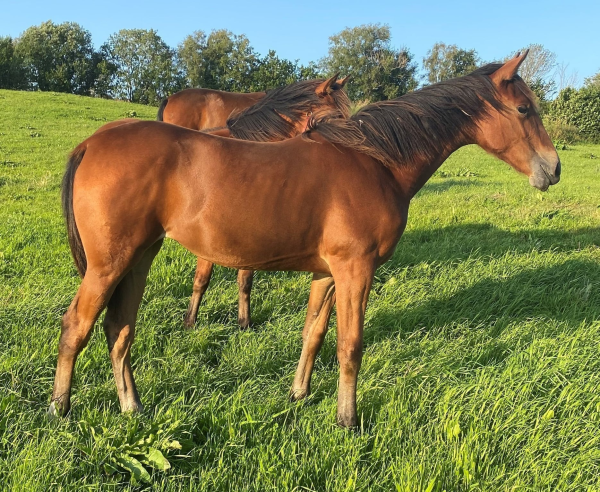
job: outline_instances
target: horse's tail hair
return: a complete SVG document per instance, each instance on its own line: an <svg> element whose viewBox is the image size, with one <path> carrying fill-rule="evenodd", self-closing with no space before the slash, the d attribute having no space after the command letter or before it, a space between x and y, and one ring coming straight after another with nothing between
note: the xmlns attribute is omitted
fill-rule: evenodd
<svg viewBox="0 0 600 492"><path fill-rule="evenodd" d="M62 207L67 227L68 241L75 264L81 277L85 275L87 267L87 260L75 219L73 208L73 187L75 174L84 156L86 149L86 145L80 145L72 151L67 162L66 169L62 182Z"/></svg>
<svg viewBox="0 0 600 492"><path fill-rule="evenodd" d="M164 99L163 100L159 107L157 115L157 121L163 121L163 116L164 110L168 102L168 97Z"/></svg>

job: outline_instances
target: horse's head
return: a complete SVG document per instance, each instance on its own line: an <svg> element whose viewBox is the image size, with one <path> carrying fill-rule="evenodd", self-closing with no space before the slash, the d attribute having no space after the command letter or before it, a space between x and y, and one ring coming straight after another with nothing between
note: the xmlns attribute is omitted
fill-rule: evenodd
<svg viewBox="0 0 600 492"><path fill-rule="evenodd" d="M296 122L296 126L299 134L306 130L309 120L314 119L338 117L347 119L350 115L350 101L347 95L343 89L350 78L350 75L338 80L339 73L335 75L321 82L316 86L315 91L317 97L311 104L310 111L306 113L306 118L302 118Z"/></svg>
<svg viewBox="0 0 600 492"><path fill-rule="evenodd" d="M233 137L241 139L267 142L278 141L294 137L304 132L310 120L315 117L333 117L348 118L350 111L350 101L343 88L350 77L338 80L337 75L325 80L307 80L301 81L269 91L258 103L230 117L226 123Z"/></svg>
<svg viewBox="0 0 600 492"><path fill-rule="evenodd" d="M301 101L302 113L296 112L295 117L280 111L275 110L280 117L291 125L289 137L295 136L304 132L311 118L326 117L337 113L342 110L338 106L339 95L348 77L338 82L339 73L334 76L320 82L315 87L314 94L307 94L302 96L305 100L297 99ZM310 92L310 87L306 87Z"/></svg>
<svg viewBox="0 0 600 492"><path fill-rule="evenodd" d="M549 186L559 182L561 171L561 163L555 148L543 125L535 103L535 97L527 85L517 74L518 69L528 54L528 50L521 55L519 54L502 65L489 75L500 103L499 108L490 109L487 117L480 121L476 139L478 144L487 151L505 161L518 171L527 175L531 185L543 191L547 190Z"/></svg>

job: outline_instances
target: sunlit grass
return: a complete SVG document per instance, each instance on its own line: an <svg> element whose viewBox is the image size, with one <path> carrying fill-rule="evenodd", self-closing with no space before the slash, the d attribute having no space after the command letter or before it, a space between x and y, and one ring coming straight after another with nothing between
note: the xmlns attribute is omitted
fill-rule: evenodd
<svg viewBox="0 0 600 492"><path fill-rule="evenodd" d="M0 91L0 446L0 485L6 490L89 489L143 487L117 460L137 459L150 473L153 490L424 490L596 490L600 488L600 164L600 146L579 145L560 152L564 168L563 181L544 195L529 186L526 179L474 147L455 153L412 202L408 226L393 258L378 270L367 311L364 360L358 388L360 431L348 432L335 426L337 375L334 328L330 330L316 365L311 398L297 405L287 400L299 352L310 276L298 273L256 274L253 302L254 328L244 333L237 328L235 272L218 267L199 313L197 329L185 332L182 325L195 265L193 256L171 241L166 243L152 268L140 313L132 357L145 414L138 416L121 416L103 332L97 328L77 363L71 416L54 423L45 418L55 369L60 319L80 283L68 250L59 201L59 185L68 152L104 122L135 113L153 120L155 108L67 95ZM160 449L172 467L163 471L148 464L150 449Z"/></svg>

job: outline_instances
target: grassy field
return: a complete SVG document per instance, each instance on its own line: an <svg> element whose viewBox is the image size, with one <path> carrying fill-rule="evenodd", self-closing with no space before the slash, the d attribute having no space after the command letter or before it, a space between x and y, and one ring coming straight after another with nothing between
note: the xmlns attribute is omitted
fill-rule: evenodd
<svg viewBox="0 0 600 492"><path fill-rule="evenodd" d="M60 320L80 283L68 250L59 203L59 185L68 151L103 123L124 116L155 117L155 108L60 94L0 91L0 489L25 491L114 489L272 491L294 490L461 491L600 490L600 146L577 146L560 151L564 171L561 183L543 195L529 186L526 179L474 147L456 152L413 201L407 229L393 258L378 270L367 311L364 358L358 388L360 431L345 431L335 426L337 371L334 328L328 334L315 369L311 398L296 405L287 399L300 349L310 275L294 273L257 274L253 299L254 328L244 333L237 328L235 272L218 268L201 309L196 330L184 331L182 321L191 290L195 259L174 242L167 242L153 265L141 310L132 357L145 414L121 416L104 336L98 326L76 366L72 414L62 421L48 421L46 415L55 369Z"/></svg>

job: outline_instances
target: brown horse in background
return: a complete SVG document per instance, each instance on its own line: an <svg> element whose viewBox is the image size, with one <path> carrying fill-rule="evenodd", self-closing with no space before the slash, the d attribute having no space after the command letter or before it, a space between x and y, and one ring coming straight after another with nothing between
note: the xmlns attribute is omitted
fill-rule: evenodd
<svg viewBox="0 0 600 492"><path fill-rule="evenodd" d="M314 360L323 342L331 309L338 298L337 352L340 368L337 419L341 426L357 425L356 398L357 377L361 365L364 316L375 269L390 258L406 225L410 200L453 151L467 144L476 144L528 176L531 185L543 191L560 180L561 163L536 110L533 94L516 73L527 53L502 64L489 64L467 76L435 84L393 100L369 105L350 118L315 121L307 134L281 142L266 144L226 139L155 122L124 125L90 137L71 153L63 183L63 204L71 249L83 282L63 318L56 375L49 414L62 416L69 411L72 376L76 358L88 341L98 315L107 307L104 326L122 411L142 410L131 367L130 350L134 337L135 323L149 268L165 237L174 239L198 256L224 266L260 270L292 270L314 272L303 339L303 348L291 393L293 400L308 395Z"/></svg>
<svg viewBox="0 0 600 492"><path fill-rule="evenodd" d="M196 130L201 130L225 126L227 119L234 113L247 108L255 104L265 96L266 92L242 93L233 93L210 89L192 88L183 90L172 95L162 101L157 114L157 120Z"/></svg>

